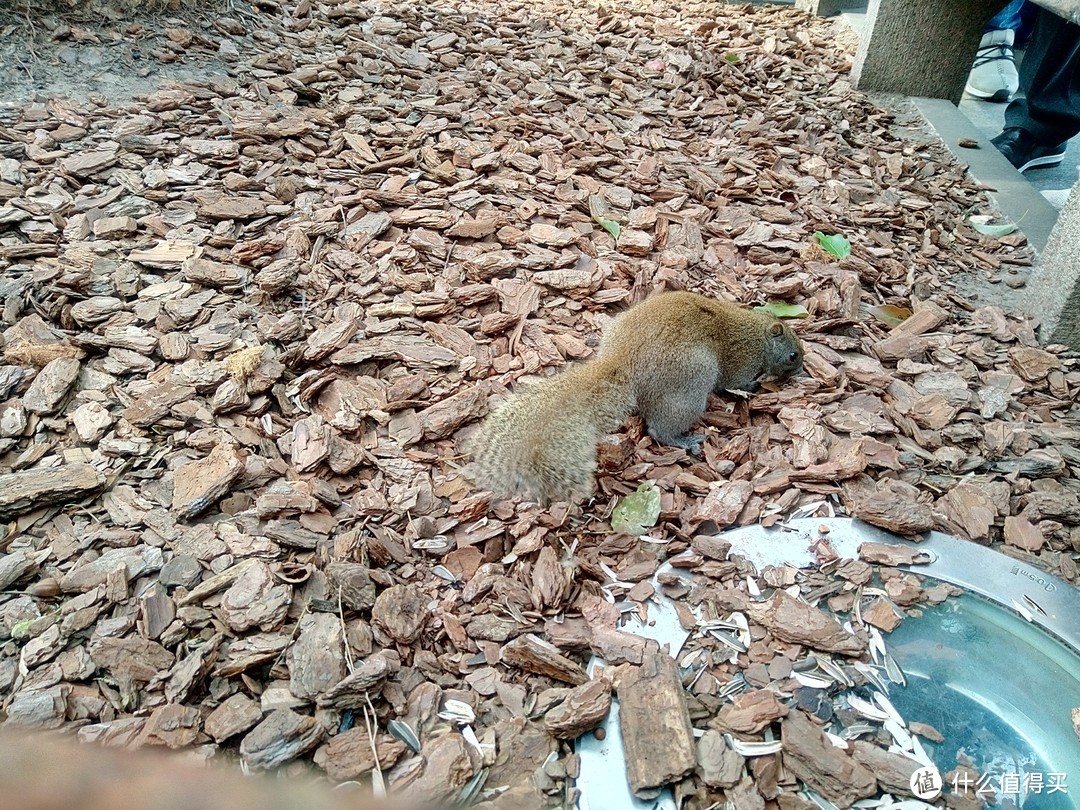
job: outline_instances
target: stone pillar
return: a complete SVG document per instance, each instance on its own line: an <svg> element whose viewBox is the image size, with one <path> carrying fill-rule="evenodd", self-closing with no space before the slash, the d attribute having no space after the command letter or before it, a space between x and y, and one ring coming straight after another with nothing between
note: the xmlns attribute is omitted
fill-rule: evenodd
<svg viewBox="0 0 1080 810"><path fill-rule="evenodd" d="M857 7L861 5L860 0L796 0L796 7L815 15L827 17L834 16L847 9Z"/></svg>
<svg viewBox="0 0 1080 810"><path fill-rule="evenodd" d="M1080 352L1080 179L1072 189L1044 249L1037 257L1022 300L1022 309L1040 321L1039 338L1044 343L1062 343Z"/></svg>
<svg viewBox="0 0 1080 810"><path fill-rule="evenodd" d="M894 93L902 95L949 99L954 103L959 103L986 21L1003 5L999 0L870 0L865 28L860 40L852 72L856 87L862 90Z"/></svg>

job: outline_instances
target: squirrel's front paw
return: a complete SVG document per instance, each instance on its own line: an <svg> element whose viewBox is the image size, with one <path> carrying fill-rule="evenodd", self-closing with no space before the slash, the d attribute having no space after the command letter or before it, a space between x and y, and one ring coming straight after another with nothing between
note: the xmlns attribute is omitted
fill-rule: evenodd
<svg viewBox="0 0 1080 810"><path fill-rule="evenodd" d="M744 399L748 399L761 388L761 384L759 380L755 380L750 383L742 386L723 389L729 394Z"/></svg>
<svg viewBox="0 0 1080 810"><path fill-rule="evenodd" d="M672 441L672 444L682 448L692 455L699 456L702 454L704 437L696 434L689 434Z"/></svg>

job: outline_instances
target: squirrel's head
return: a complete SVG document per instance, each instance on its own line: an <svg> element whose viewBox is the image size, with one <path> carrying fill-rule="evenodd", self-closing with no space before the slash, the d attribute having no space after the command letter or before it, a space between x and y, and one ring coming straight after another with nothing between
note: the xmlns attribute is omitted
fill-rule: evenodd
<svg viewBox="0 0 1080 810"><path fill-rule="evenodd" d="M769 377L780 378L792 376L800 372L803 367L803 349L800 341L791 328L783 322L778 320L772 320L767 329L766 364L765 372Z"/></svg>

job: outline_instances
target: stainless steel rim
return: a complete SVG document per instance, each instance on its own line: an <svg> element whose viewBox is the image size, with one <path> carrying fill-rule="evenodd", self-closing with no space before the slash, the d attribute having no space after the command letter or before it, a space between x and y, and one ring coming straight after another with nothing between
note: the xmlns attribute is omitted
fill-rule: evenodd
<svg viewBox="0 0 1080 810"><path fill-rule="evenodd" d="M939 532L931 532L917 543L853 518L804 518L767 528L757 525L732 530L716 535L717 539L731 543L732 551L760 566L789 563L800 568L813 563L815 558L809 548L810 542L820 537L819 527L827 527L830 545L843 558L857 558L859 545L866 542L909 547L925 553L932 558L929 564L901 567L957 586L986 598L1021 615L1080 653L1080 590L1067 581L987 547Z"/></svg>

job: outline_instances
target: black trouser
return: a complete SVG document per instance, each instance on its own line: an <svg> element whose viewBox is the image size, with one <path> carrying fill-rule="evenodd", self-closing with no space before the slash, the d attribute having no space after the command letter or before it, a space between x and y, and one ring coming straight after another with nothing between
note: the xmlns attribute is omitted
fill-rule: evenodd
<svg viewBox="0 0 1080 810"><path fill-rule="evenodd" d="M1054 146L1064 143L1080 132L1080 25L1070 23L1058 15L1039 7L1032 32L1019 68L1019 85L1025 96L1010 102L1005 114L1005 128L1021 128L1031 133L1039 145Z"/></svg>

